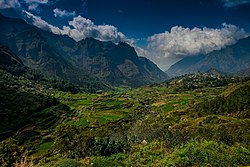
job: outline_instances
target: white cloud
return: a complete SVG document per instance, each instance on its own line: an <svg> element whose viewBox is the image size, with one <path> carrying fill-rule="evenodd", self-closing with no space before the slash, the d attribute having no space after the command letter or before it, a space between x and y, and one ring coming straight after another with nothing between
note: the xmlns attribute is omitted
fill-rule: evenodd
<svg viewBox="0 0 250 167"><path fill-rule="evenodd" d="M59 28L48 23L42 19L41 18L41 17L33 15L33 14L27 11L23 11L24 15L25 14L27 18L31 20L33 25L37 26L37 27L42 29L45 30L49 31L55 34L61 35L61 30Z"/></svg>
<svg viewBox="0 0 250 167"><path fill-rule="evenodd" d="M247 37L248 35L244 30L234 25L224 23L222 29L204 28L196 28L196 27L192 29L186 28L179 26L172 27L170 32L166 31L165 33L156 34L152 36L147 39L149 43L147 48L150 50L158 53L159 58L164 57L174 57L179 58L192 55L204 54L208 53L212 51L221 49L229 45L236 43L239 39Z"/></svg>
<svg viewBox="0 0 250 167"><path fill-rule="evenodd" d="M29 10L36 10L40 4L48 4L49 1L47 0L0 0L0 9L11 8L21 8L21 4L26 4Z"/></svg>
<svg viewBox="0 0 250 167"><path fill-rule="evenodd" d="M68 22L70 26L65 26L61 29L48 23L41 18L41 17L33 15L33 14L27 11L24 11L25 14L27 18L31 20L32 24L38 27L39 28L46 30L59 35L67 35L77 41L79 41L88 37L92 37L99 40L104 41L111 41L115 43L121 42L133 43L133 39L129 39L122 33L117 30L117 28L111 25L95 25L92 21L81 16L74 17L73 20Z"/></svg>
<svg viewBox="0 0 250 167"><path fill-rule="evenodd" d="M226 7L234 7L240 5L242 5L250 3L250 0L220 0L224 5Z"/></svg>
<svg viewBox="0 0 250 167"><path fill-rule="evenodd" d="M232 44L236 43L239 39L247 37L248 35L244 30L234 25L224 23L220 29L208 28L196 28L196 27L192 29L179 26L172 27L170 32L166 31L166 32L154 35L146 39L148 43L146 47L142 48L137 45L135 39L129 39L113 25L96 25L89 19L85 18L81 16L74 17L68 24L61 29L48 23L38 16L36 16L29 12L25 11L24 12L34 25L40 28L51 32L55 34L62 35L67 35L77 41L90 37L103 41L111 41L115 43L121 42L125 42L129 44L134 47L139 56L143 56L148 58L157 64L161 69L165 70L171 65L182 58L186 56L201 54L205 54L210 52L214 50L218 50Z"/></svg>
<svg viewBox="0 0 250 167"><path fill-rule="evenodd" d="M92 37L99 40L104 41L111 41L115 43L122 41L126 42L130 42L130 40L126 38L126 36L122 33L117 30L117 28L111 25L96 25L90 20L83 17L79 15L80 16L74 17L72 21L69 21L69 25L73 27L73 28L68 27L70 26L64 26L62 32L62 33L71 37L77 41L84 39L88 37Z"/></svg>
<svg viewBox="0 0 250 167"><path fill-rule="evenodd" d="M28 6L28 9L31 10L36 10L40 4L47 4L48 2L48 0L25 0L25 2Z"/></svg>
<svg viewBox="0 0 250 167"><path fill-rule="evenodd" d="M0 0L0 9L13 8L19 8L21 6L18 0Z"/></svg>
<svg viewBox="0 0 250 167"><path fill-rule="evenodd" d="M57 17L62 17L60 18L66 17L75 16L76 12L75 14L75 11L71 12L68 12L68 11L57 8L56 8L52 11L54 12L54 16Z"/></svg>
<svg viewBox="0 0 250 167"><path fill-rule="evenodd" d="M148 50L138 46L136 44L134 45L130 45L134 47L139 57L140 56L145 57L149 57L150 54Z"/></svg>

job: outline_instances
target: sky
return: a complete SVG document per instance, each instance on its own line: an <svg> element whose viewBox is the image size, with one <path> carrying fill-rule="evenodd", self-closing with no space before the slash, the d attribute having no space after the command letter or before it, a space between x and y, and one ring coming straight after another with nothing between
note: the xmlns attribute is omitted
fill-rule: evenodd
<svg viewBox="0 0 250 167"><path fill-rule="evenodd" d="M43 29L59 35L67 35L77 41L90 37L103 41L111 41L115 43L125 42L134 47L139 56L143 56L148 58L158 65L162 70L166 70L175 62L187 56L193 56L208 53L225 47L234 44L239 40L248 36L250 32L250 0L0 0L0 12L10 17L19 17L24 19L29 23Z"/></svg>

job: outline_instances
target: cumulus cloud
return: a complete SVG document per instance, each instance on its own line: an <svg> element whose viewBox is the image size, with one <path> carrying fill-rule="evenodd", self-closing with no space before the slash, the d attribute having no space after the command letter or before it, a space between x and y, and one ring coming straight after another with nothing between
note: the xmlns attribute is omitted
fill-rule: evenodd
<svg viewBox="0 0 250 167"><path fill-rule="evenodd" d="M54 16L57 17L62 17L60 18L66 17L75 16L76 12L75 14L75 11L71 12L68 12L68 11L57 8L56 8L52 11L54 12Z"/></svg>
<svg viewBox="0 0 250 167"><path fill-rule="evenodd" d="M48 0L25 0L25 2L28 6L28 9L31 10L36 10L40 4L47 4L48 2Z"/></svg>
<svg viewBox="0 0 250 167"><path fill-rule="evenodd" d="M242 5L250 3L250 0L220 0L224 5L226 7L234 7L240 5Z"/></svg>
<svg viewBox="0 0 250 167"><path fill-rule="evenodd" d="M23 12L30 21L31 19L32 24L44 30L49 31L55 34L61 35L61 30L57 27L50 24L43 20L41 17L33 15L33 14L29 12L24 10Z"/></svg>
<svg viewBox="0 0 250 167"><path fill-rule="evenodd" d="M77 41L88 37L92 37L99 40L104 41L112 41L116 43L120 41L125 41L127 40L124 34L118 31L117 28L111 25L96 25L90 20L83 17L79 15L80 16L74 17L72 21L69 21L69 25L73 27L73 28L68 27L70 26L64 26L62 31L63 33L68 35Z"/></svg>
<svg viewBox="0 0 250 167"><path fill-rule="evenodd" d="M192 29L179 26L172 27L170 32L167 31L163 33L153 35L147 39L149 43L147 48L152 51L156 52L159 58L164 57L172 57L181 58L187 56L193 55L204 54L208 53L212 51L221 49L229 45L235 44L238 40L247 37L248 35L244 30L234 25L223 23L222 28L220 29L206 28L196 28L196 27Z"/></svg>
<svg viewBox="0 0 250 167"><path fill-rule="evenodd" d="M32 24L40 28L51 32L55 34L62 35L67 35L77 41L90 37L103 41L111 41L115 43L121 42L125 42L129 44L134 47L137 52L139 56L143 56L148 58L157 64L161 69L166 70L171 65L182 58L188 56L208 53L212 51L221 49L229 45L235 44L239 39L247 37L248 35L244 30L234 25L224 23L220 29L210 28L205 27L203 28L198 28L196 27L192 29L179 26L171 27L173 28L169 31L151 36L146 39L148 45L144 47L138 47L135 39L129 39L113 25L97 25L89 19L79 16L75 17L64 26L61 29L55 26L50 24L38 16L36 16L29 12L25 11L24 12L26 16Z"/></svg>
<svg viewBox="0 0 250 167"><path fill-rule="evenodd" d="M19 8L21 6L18 0L0 0L0 9L13 8Z"/></svg>
<svg viewBox="0 0 250 167"><path fill-rule="evenodd" d="M115 43L121 42L133 43L133 39L128 39L125 35L117 30L117 28L111 25L95 25L92 21L81 16L74 17L73 20L72 20L68 22L69 26L65 26L61 29L57 27L50 24L41 18L41 17L33 15L33 14L27 11L23 12L33 25L37 26L37 27L51 32L60 35L67 35L77 41L79 41L88 37L92 37L99 40L104 41L111 41Z"/></svg>

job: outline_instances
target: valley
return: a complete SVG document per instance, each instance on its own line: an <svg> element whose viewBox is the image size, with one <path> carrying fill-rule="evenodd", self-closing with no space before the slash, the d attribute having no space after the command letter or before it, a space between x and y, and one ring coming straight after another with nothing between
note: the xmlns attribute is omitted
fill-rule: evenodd
<svg viewBox="0 0 250 167"><path fill-rule="evenodd" d="M250 167L250 26L249 22L250 0L198 0L186 1L176 0L172 1L156 0L118 0L0 0L0 167L198 167Z"/></svg>
<svg viewBox="0 0 250 167"><path fill-rule="evenodd" d="M1 83L1 99L5 99L1 108L1 114L10 114L1 118L1 150L0 154L2 166L9 166L15 163L21 163L25 161L26 165L39 166L63 166L68 165L81 166L180 166L188 164L193 166L205 166L209 164L213 166L220 166L249 165L250 158L249 111L249 91L250 83L248 78L226 77L203 73L187 75L161 83L134 89L126 88L120 88L112 91L93 93L74 93L66 92L44 86L42 90L36 89L43 86L37 82L21 77L16 76L1 70L2 74ZM221 105L216 105L215 101L219 103L222 96L227 102L222 102L225 107L221 109ZM23 100L17 104L15 98ZM234 109L230 105L237 106ZM4 118L14 118L6 120Z"/></svg>

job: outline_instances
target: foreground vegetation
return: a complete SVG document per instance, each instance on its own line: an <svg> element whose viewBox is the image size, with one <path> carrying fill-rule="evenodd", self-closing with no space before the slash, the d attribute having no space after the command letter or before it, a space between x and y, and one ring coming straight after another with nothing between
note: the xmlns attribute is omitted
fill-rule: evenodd
<svg viewBox="0 0 250 167"><path fill-rule="evenodd" d="M0 133L1 138L0 149L0 164L5 167L10 166L37 166L45 167L54 166L58 167L103 166L211 166L250 166L250 99L249 95L250 81L246 78L234 78L203 74L187 75L159 84L133 89L119 89L111 92L87 93L67 92L46 86L40 83L21 77L14 76L2 70L0 95L2 100L0 107L1 120Z"/></svg>

